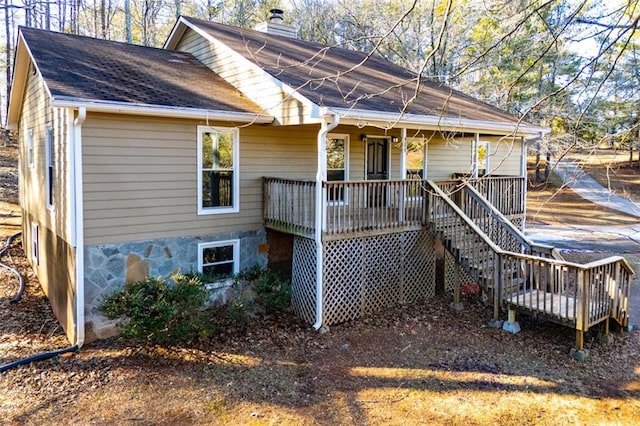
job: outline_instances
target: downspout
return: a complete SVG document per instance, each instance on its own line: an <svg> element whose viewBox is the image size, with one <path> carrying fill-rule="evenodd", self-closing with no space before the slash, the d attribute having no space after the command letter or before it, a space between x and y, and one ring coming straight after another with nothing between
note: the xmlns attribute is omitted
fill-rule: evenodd
<svg viewBox="0 0 640 426"><path fill-rule="evenodd" d="M313 326L314 330L318 330L322 327L323 319L323 254L322 235L324 206L323 187L323 183L326 179L326 140L327 134L339 124L340 118L338 114L329 114L325 110L321 124L321 128L318 134L317 143L317 165L315 195L315 227L314 238L316 249L316 320ZM326 118L332 116L332 121L327 125Z"/></svg>
<svg viewBox="0 0 640 426"><path fill-rule="evenodd" d="M73 209L75 222L72 226L75 232L75 247L76 257L75 272L76 294L76 341L75 345L79 348L83 346L85 338L85 313L84 262L84 240L83 199L82 134L81 129L86 117L86 107L79 107L77 117L73 120L72 150L73 154L71 172L71 177L73 184Z"/></svg>
<svg viewBox="0 0 640 426"><path fill-rule="evenodd" d="M75 278L76 282L76 335L75 342L71 347L42 353L14 361L4 365L0 365L0 373L16 367L38 361L50 359L68 352L75 352L83 346L85 338L84 287L84 254L83 231L83 204L81 127L86 118L86 108L81 106L78 110L78 115L73 121L73 128L70 134L70 145L71 156L70 177L73 186L71 190L72 203L71 210L71 218L72 239L75 244L76 252ZM11 243L7 241L7 247ZM71 120L66 121L69 125Z"/></svg>

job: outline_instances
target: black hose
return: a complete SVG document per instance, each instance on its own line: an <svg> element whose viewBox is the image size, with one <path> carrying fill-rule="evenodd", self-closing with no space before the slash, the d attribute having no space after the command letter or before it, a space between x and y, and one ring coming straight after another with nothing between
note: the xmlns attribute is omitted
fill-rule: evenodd
<svg viewBox="0 0 640 426"><path fill-rule="evenodd" d="M7 364L0 366L0 373L21 365L25 365L37 361L49 359L68 352L76 352L79 348L77 344L67 348L38 354L25 358L17 360ZM20 282L20 286L17 294L11 301L14 303L20 300L25 288L25 281L23 275L16 269L0 262L0 267L1 267L17 275ZM5 253L10 247L17 236L21 235L21 231L16 233L8 238L4 248L0 250L0 260Z"/></svg>
<svg viewBox="0 0 640 426"><path fill-rule="evenodd" d="M24 277L17 269L5 264L0 261L0 266L10 272L17 276L19 283L19 288L17 293L11 300L12 303L17 303L22 297L23 293L25 289L25 281ZM22 234L22 232L18 232L6 238L8 239L3 249L0 250L0 260L13 243L13 240L18 236Z"/></svg>
<svg viewBox="0 0 640 426"><path fill-rule="evenodd" d="M73 345L71 347L54 351L41 353L33 356L17 360L7 364L0 366L0 373L16 367L22 365L28 364L32 362L44 360L52 358L67 352L74 352L78 350L78 345Z"/></svg>

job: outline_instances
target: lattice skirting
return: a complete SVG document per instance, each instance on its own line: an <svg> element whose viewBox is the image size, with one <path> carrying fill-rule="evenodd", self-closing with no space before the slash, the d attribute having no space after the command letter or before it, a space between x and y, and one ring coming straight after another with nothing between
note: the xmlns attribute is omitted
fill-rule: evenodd
<svg viewBox="0 0 640 426"><path fill-rule="evenodd" d="M295 314L300 318L309 323L315 323L316 299L316 249L314 240L301 237L295 237L293 243L292 270L292 307Z"/></svg>
<svg viewBox="0 0 640 426"><path fill-rule="evenodd" d="M354 319L400 302L413 302L431 297L435 294L435 261L434 238L427 230L388 234L376 236L330 241L324 244L323 325L330 325ZM311 322L315 320L315 247L313 241L301 237L294 240L293 268L293 303L295 313L306 321Z"/></svg>

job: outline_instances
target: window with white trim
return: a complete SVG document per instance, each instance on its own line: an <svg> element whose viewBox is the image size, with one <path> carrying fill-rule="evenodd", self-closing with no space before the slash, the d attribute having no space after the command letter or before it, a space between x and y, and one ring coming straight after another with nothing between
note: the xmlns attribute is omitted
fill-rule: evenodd
<svg viewBox="0 0 640 426"><path fill-rule="evenodd" d="M416 180L420 181L424 179L425 147L427 146L423 138L407 138L406 143L406 180ZM414 198L421 197L422 193L422 185L417 183L408 185L406 197L409 198Z"/></svg>
<svg viewBox="0 0 640 426"><path fill-rule="evenodd" d="M50 127L47 127L45 135L45 190L46 204L49 209L53 209L54 205L54 183L55 171L54 167L55 163L55 155L53 131Z"/></svg>
<svg viewBox="0 0 640 426"><path fill-rule="evenodd" d="M198 244L198 271L207 276L215 278L217 280L222 280L231 277L239 272L239 240L227 240L225 241L207 242Z"/></svg>
<svg viewBox="0 0 640 426"><path fill-rule="evenodd" d="M489 159L490 155L490 143L485 141L480 141L477 145L477 158L478 176L483 176L489 173L490 169Z"/></svg>
<svg viewBox="0 0 640 426"><path fill-rule="evenodd" d="M33 132L30 128L27 133L27 159L29 169L34 167L34 149Z"/></svg>
<svg viewBox="0 0 640 426"><path fill-rule="evenodd" d="M35 223L31 222L31 257L34 264L39 265L39 226Z"/></svg>
<svg viewBox="0 0 640 426"><path fill-rule="evenodd" d="M198 214L231 213L239 211L239 132L237 128L223 128L204 126L198 126L198 141L197 145L198 153Z"/></svg>
<svg viewBox="0 0 640 426"><path fill-rule="evenodd" d="M349 142L349 135L343 134L328 134L326 146L326 159L327 181L344 181L348 180L348 164ZM340 187L331 189L327 195L330 202L346 202L346 189Z"/></svg>

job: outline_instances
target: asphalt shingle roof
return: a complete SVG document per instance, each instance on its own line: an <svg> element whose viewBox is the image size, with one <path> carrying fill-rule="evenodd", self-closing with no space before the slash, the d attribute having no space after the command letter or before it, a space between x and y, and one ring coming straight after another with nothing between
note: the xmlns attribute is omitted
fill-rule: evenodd
<svg viewBox="0 0 640 426"><path fill-rule="evenodd" d="M191 54L86 37L22 27L21 32L38 68L54 98L66 98L91 101L106 101L148 105L236 112L265 113L262 109L247 98L216 74L195 59Z"/></svg>
<svg viewBox="0 0 640 426"><path fill-rule="evenodd" d="M278 79L296 89L303 95L320 106L346 108L395 113L401 112L414 114L513 123L518 121L515 117L497 108L441 84L424 80L420 82L417 98L406 107L406 101L412 98L416 92L416 75L387 60L375 55L369 57L364 53L337 47L329 47L316 43L284 37L192 18L184 17L188 22L204 31L212 37L219 40Z"/></svg>

